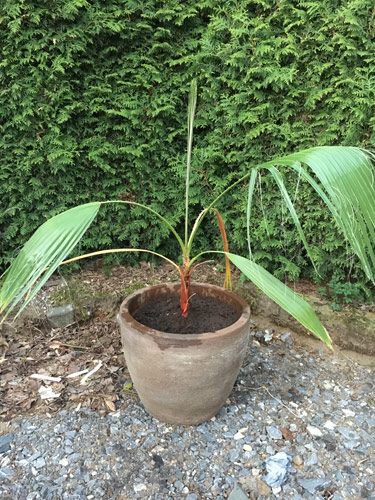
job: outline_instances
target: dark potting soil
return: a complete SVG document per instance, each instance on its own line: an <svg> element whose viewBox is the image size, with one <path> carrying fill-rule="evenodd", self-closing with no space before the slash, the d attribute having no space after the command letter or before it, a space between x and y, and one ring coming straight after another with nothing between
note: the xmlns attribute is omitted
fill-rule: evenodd
<svg viewBox="0 0 375 500"><path fill-rule="evenodd" d="M211 297L204 297L197 295L193 295L189 301L189 312L186 318L182 317L180 307L179 296L168 295L156 300L150 301L143 306L133 315L136 320L142 324L151 328L168 333L178 333L182 334L201 333L219 330L232 324L239 319L240 314L231 306L216 299Z"/></svg>

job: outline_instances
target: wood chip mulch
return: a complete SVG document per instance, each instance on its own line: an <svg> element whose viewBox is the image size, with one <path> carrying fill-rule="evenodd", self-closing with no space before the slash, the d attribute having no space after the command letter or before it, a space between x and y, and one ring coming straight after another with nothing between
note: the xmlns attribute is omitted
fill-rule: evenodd
<svg viewBox="0 0 375 500"><path fill-rule="evenodd" d="M54 413L66 408L89 407L104 413L126 407L130 400L139 398L131 385L130 377L125 365L124 357L122 353L119 328L115 319L103 318L98 315L89 322L81 325L74 324L62 329L47 329L44 324L26 323L21 331L14 331L10 342L3 342L1 349L3 353L0 359L0 419L6 421L23 414ZM85 374L78 375L73 378L66 378L71 374L92 370L99 362L102 366L83 384L81 383ZM60 396L52 399L42 399L40 391L42 386ZM60 378L60 381L50 381L31 378L35 374L52 377Z"/></svg>

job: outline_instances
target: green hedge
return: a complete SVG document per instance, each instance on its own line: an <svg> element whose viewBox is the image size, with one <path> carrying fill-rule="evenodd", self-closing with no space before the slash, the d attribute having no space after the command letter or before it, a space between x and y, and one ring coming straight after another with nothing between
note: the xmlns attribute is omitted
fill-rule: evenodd
<svg viewBox="0 0 375 500"><path fill-rule="evenodd" d="M128 199L150 204L182 229L186 135L186 108L190 79L198 77L199 91L193 159L192 213L198 214L203 204L252 165L280 153L322 144L359 145L372 149L375 141L375 11L372 0L278 0L198 1L184 0L55 0L47 4L42 0L2 0L0 8L0 229L0 267L5 268L25 241L46 218L72 206L92 200ZM258 261L281 278L286 268L289 278L312 274L312 269L274 185L266 174L262 179L252 225L253 244ZM111 208L104 211L82 242L80 251L129 245L157 249L174 257L178 249L160 223L139 209ZM351 273L361 281L363 277L322 204L306 186L290 178L291 193L298 187L297 202L322 277ZM233 251L247 252L245 221L246 185L221 203ZM218 229L206 223L197 240L197 249L218 241Z"/></svg>

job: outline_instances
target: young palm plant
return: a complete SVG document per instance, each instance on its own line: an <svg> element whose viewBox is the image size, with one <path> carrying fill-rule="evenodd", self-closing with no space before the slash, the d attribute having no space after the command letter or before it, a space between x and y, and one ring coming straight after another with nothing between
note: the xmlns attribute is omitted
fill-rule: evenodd
<svg viewBox="0 0 375 500"><path fill-rule="evenodd" d="M180 304L182 317L188 315L190 277L196 263L202 256L211 253L224 253L226 262L225 288L231 287L230 262L267 295L310 331L331 347L331 339L309 304L255 262L251 256L249 227L253 193L258 172L262 169L268 170L275 180L308 254L311 259L311 253L297 214L277 166L287 167L309 182L330 210L334 219L359 259L368 278L374 281L373 270L375 262L373 243L375 239L375 193L371 154L354 147L317 147L285 156L263 163L252 169L228 187L201 212L195 221L189 235L189 195L191 155L193 139L193 127L197 98L197 85L195 79L191 85L188 110L188 131L185 209L185 232L183 240L168 221L149 206L130 201L115 200L83 204L61 213L45 222L27 242L4 275L0 295L0 313L4 313L3 319L26 297L17 314L29 303L59 265L77 260L109 253L128 252L147 252L166 260L175 267L181 278ZM64 261L94 220L101 206L110 203L116 203L139 206L152 213L169 229L181 247L182 265L178 265L167 257L151 250L135 248L120 248L97 251ZM221 198L238 185L243 185L244 181L248 181L247 230L250 258L229 253L223 220L215 207ZM194 238L203 220L212 210L216 213L225 251L208 250L191 257L191 252ZM310 176L309 169L314 173Z"/></svg>

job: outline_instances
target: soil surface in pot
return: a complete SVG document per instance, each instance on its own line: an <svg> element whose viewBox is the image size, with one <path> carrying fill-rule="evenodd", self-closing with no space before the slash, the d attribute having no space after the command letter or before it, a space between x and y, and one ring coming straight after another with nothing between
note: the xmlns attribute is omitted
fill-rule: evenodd
<svg viewBox="0 0 375 500"><path fill-rule="evenodd" d="M148 302L137 311L133 316L140 323L151 328L168 333L191 334L201 333L219 330L229 326L239 319L240 315L233 307L212 297L205 297L197 295L193 295L189 302L189 312L186 318L182 317L180 307L179 296L169 295L156 300L152 300Z"/></svg>

